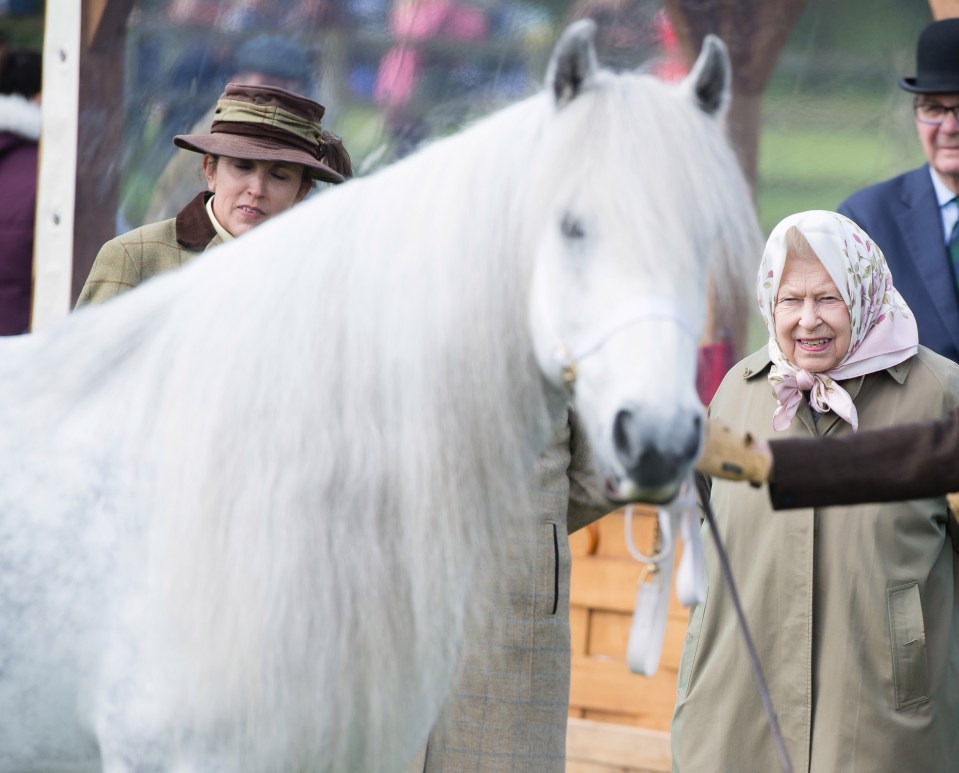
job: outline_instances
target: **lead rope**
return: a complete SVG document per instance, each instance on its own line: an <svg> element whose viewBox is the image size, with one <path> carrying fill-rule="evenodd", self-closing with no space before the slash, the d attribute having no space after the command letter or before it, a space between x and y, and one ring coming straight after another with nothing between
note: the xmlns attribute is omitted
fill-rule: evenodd
<svg viewBox="0 0 959 773"><path fill-rule="evenodd" d="M639 579L636 605L627 646L627 663L634 673L652 676L657 670L663 643L676 543L681 531L685 545L676 583L677 594L681 602L687 606L705 602L702 546L698 526L692 522L696 505L694 487L690 479L685 483L676 499L665 509L658 509L651 555L645 555L635 547L632 535L632 505L627 506L625 513L626 546L631 556L645 565ZM733 577L726 552L719 535L710 501L709 492L704 485L696 485L717 552L723 577L732 598L738 625L743 637L750 666L775 744L783 773L792 773L793 769ZM697 475L697 484L704 483Z"/></svg>
<svg viewBox="0 0 959 773"><path fill-rule="evenodd" d="M756 682L759 694L775 743L781 767L784 773L792 773L793 768L784 741L749 629L741 604L739 596L732 574L727 555L718 533L714 516L708 496L703 495L702 499L707 521L713 536L723 576L732 598L740 630L743 636L751 669Z"/></svg>

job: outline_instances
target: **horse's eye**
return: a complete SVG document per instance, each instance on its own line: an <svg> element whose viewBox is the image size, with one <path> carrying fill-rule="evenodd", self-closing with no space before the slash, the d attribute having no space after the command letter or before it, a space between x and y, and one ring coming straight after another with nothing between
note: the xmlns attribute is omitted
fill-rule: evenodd
<svg viewBox="0 0 959 773"><path fill-rule="evenodd" d="M566 239L580 239L584 237L585 233L581 221L570 213L566 213L561 222L561 232Z"/></svg>

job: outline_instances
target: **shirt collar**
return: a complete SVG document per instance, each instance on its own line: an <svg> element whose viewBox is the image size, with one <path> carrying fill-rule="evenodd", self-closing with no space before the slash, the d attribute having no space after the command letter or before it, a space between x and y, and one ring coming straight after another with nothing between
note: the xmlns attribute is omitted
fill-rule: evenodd
<svg viewBox="0 0 959 773"><path fill-rule="evenodd" d="M955 204L956 196L942 181L930 165L928 168L939 207L943 233L944 242L948 244L955 226L959 218L959 205Z"/></svg>
<svg viewBox="0 0 959 773"><path fill-rule="evenodd" d="M216 196L211 196L206 202L206 210L212 224L216 232L224 243L230 241L235 238L234 236L224 229L215 216L213 210L213 201Z"/></svg>

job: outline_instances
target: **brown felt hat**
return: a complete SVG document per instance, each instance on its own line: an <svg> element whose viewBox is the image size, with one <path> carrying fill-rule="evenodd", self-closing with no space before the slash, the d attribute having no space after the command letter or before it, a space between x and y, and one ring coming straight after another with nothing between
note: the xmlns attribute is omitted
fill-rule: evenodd
<svg viewBox="0 0 959 773"><path fill-rule="evenodd" d="M321 120L326 110L322 105L293 92L278 87L246 85L230 83L217 102L210 134L175 135L173 141L176 146L190 151L250 160L279 161L304 165L311 178L334 183L343 183L344 177L322 162L328 148L322 136Z"/></svg>

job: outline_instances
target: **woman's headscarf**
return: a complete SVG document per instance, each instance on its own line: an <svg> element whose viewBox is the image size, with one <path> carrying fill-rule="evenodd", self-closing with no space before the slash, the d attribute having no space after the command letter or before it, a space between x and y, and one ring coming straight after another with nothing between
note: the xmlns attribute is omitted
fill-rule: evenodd
<svg viewBox="0 0 959 773"><path fill-rule="evenodd" d="M804 390L810 392L809 402L812 409L821 413L832 410L857 430L858 422L856 409L849 394L836 382L885 369L904 361L917 352L918 333L913 314L893 284L892 277L881 250L862 229L849 219L835 212L814 210L794 214L781 221L772 231L763 254L757 281L759 307L769 333L768 350L773 366L768 377L777 397L778 405L773 417L774 430L783 431L789 426L797 410ZM775 330L774 309L786 258L786 233L794 226L805 238L837 287L848 309L851 325L850 347L837 366L827 371L813 374L788 361L778 343Z"/></svg>

